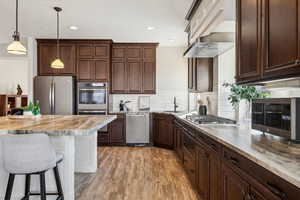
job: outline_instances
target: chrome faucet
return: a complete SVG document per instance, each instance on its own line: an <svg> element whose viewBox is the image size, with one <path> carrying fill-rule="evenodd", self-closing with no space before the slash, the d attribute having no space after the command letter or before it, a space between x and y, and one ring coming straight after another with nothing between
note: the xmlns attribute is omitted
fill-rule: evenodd
<svg viewBox="0 0 300 200"><path fill-rule="evenodd" d="M177 105L176 98L177 97L174 97L174 112L176 112L178 107L180 107Z"/></svg>

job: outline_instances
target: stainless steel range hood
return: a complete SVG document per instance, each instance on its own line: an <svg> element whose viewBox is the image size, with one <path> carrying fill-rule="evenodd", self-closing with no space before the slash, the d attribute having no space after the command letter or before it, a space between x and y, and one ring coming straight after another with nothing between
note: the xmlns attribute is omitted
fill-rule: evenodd
<svg viewBox="0 0 300 200"><path fill-rule="evenodd" d="M230 49L234 46L235 34L234 32L216 32L209 34L209 35L198 38L196 42L189 46L187 50L185 51L184 56L186 58L205 58L214 57L219 55L225 52Z"/></svg>

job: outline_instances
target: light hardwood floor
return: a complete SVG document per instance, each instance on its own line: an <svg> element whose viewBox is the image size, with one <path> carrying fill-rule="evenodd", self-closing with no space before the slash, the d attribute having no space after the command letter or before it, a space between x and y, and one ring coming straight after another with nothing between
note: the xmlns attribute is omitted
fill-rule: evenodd
<svg viewBox="0 0 300 200"><path fill-rule="evenodd" d="M98 171L93 177L88 179L89 181L84 180L84 178L76 178L77 186L81 183L88 182L87 187L81 190L80 194L77 200L195 200L199 199L196 193L192 187L185 172L176 156L175 152L159 148L149 147L100 147L98 151L99 160Z"/></svg>

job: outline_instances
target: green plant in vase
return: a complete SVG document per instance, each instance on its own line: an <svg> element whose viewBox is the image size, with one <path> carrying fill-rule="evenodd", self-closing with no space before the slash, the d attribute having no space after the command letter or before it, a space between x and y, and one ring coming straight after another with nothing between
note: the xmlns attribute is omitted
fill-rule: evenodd
<svg viewBox="0 0 300 200"><path fill-rule="evenodd" d="M258 90L256 87L252 86L241 85L237 85L232 83L224 83L223 86L230 89L231 94L229 95L228 99L233 107L238 113L237 120L240 121L240 120L245 122L249 124L251 120L251 101L254 99L266 98L270 95L269 94L268 92ZM241 104L245 106L246 107L240 107L243 109L239 110L238 109L240 106L241 101L245 101L246 104Z"/></svg>
<svg viewBox="0 0 300 200"><path fill-rule="evenodd" d="M30 102L28 106L22 108L23 110L24 115L33 115L37 116L35 115L40 115L40 107L39 103L35 104L31 102Z"/></svg>

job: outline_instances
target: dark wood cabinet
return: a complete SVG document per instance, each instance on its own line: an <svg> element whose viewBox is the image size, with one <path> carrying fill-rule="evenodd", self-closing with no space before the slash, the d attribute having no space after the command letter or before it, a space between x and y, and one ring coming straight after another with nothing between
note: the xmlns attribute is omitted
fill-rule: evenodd
<svg viewBox="0 0 300 200"><path fill-rule="evenodd" d="M261 67L262 63L261 60L262 40L261 27L262 23L261 18L262 0L237 0L237 44L236 51L237 49L236 72L236 78L238 82L240 82L252 80L256 80L260 79L261 73Z"/></svg>
<svg viewBox="0 0 300 200"><path fill-rule="evenodd" d="M132 93L135 94L141 93L142 89L142 61L141 63L140 59L128 59L126 64L127 64L128 85L128 93Z"/></svg>
<svg viewBox="0 0 300 200"><path fill-rule="evenodd" d="M213 58L189 58L188 61L188 87L189 91L194 92L208 92L213 90Z"/></svg>
<svg viewBox="0 0 300 200"><path fill-rule="evenodd" d="M222 176L223 200L240 200L249 199L249 184L244 180L229 167L227 167L224 163L222 166Z"/></svg>
<svg viewBox="0 0 300 200"><path fill-rule="evenodd" d="M174 149L182 162L182 163L191 182L197 190L201 199L206 200L276 200L283 199L290 200L297 199L300 194L299 188L287 182L256 163L248 159L239 153L226 147L209 137L205 134L182 121L175 118L174 123Z"/></svg>
<svg viewBox="0 0 300 200"><path fill-rule="evenodd" d="M107 132L98 132L98 146L121 146L126 145L126 118L125 114L117 114L117 119L110 123L107 128Z"/></svg>
<svg viewBox="0 0 300 200"><path fill-rule="evenodd" d="M97 59L95 60L94 61L94 80L97 82L107 82L109 80L110 66L110 62L107 60Z"/></svg>
<svg viewBox="0 0 300 200"><path fill-rule="evenodd" d="M154 94L156 90L156 50L157 44L145 43L114 43L112 49L112 72L111 76L112 81L111 90L113 94Z"/></svg>
<svg viewBox="0 0 300 200"><path fill-rule="evenodd" d="M272 80L296 77L300 76L300 34L300 27L298 22L300 17L299 0L291 0L287 1L275 0L237 0L237 49L236 78L238 83L257 83L269 80Z"/></svg>
<svg viewBox="0 0 300 200"><path fill-rule="evenodd" d="M109 82L110 73L111 53L111 40L80 40L64 39L60 40L60 57L64 64L64 69L53 69L50 67L51 63L55 59L57 54L56 47L56 40L50 39L38 39L38 75L66 75L77 76L77 81Z"/></svg>
<svg viewBox="0 0 300 200"><path fill-rule="evenodd" d="M107 41L86 41L85 43L81 42L82 43L77 44L77 77L79 81L102 82L109 82L110 78L110 68L111 58L110 60L111 52L111 41Z"/></svg>
<svg viewBox="0 0 300 200"><path fill-rule="evenodd" d="M199 145L197 148L197 190L202 200L209 200L210 184L210 166L209 155L204 146L203 145Z"/></svg>
<svg viewBox="0 0 300 200"><path fill-rule="evenodd" d="M299 0L279 1L281 0L265 0L263 5L264 19L263 24L265 36L264 39L264 50L265 54L264 56L265 60L264 61L263 76L267 78L282 77L285 75L299 75L300 71L300 40L299 35L300 27L298 22L300 17L299 8Z"/></svg>
<svg viewBox="0 0 300 200"><path fill-rule="evenodd" d="M163 147L167 148L172 149L174 144L173 143L173 116L165 114L153 114L153 140L154 146Z"/></svg>
<svg viewBox="0 0 300 200"><path fill-rule="evenodd" d="M44 42L40 40L38 40L38 75L44 76L55 75L75 75L75 68L76 58L75 49L75 45L71 44L61 43L60 46L60 58L64 64L64 69L55 69L51 68L51 63L56 59L57 55L57 46L55 41L50 41Z"/></svg>
<svg viewBox="0 0 300 200"><path fill-rule="evenodd" d="M89 59L78 59L77 64L77 76L78 80L84 81L88 81L92 79L93 79L93 75L94 61Z"/></svg>

